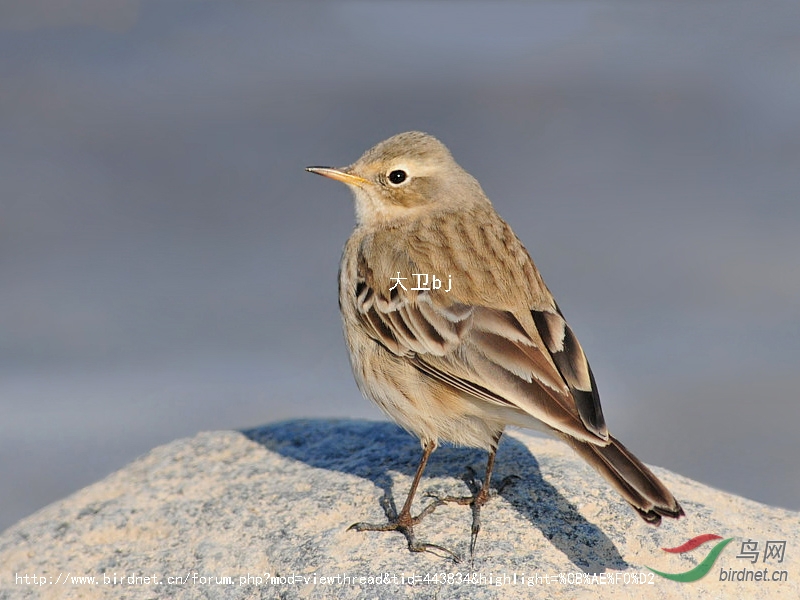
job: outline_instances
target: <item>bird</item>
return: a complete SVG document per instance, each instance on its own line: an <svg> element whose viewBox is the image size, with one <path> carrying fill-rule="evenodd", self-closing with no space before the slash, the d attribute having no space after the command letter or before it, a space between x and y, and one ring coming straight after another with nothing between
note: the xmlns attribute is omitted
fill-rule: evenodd
<svg viewBox="0 0 800 600"><path fill-rule="evenodd" d="M459 165L445 145L427 132L411 131L395 135L370 148L355 162L344 168L312 166L305 170L347 184L354 196L356 225L343 250L339 273L339 303L352 370L359 389L395 422L420 440L422 455L401 511L387 509L387 523L356 523L350 527L358 531L398 531L406 536L409 551L451 551L441 546L417 541L413 527L445 501L473 506L472 553L480 527L479 508L491 498L490 482L499 441L507 425L544 431L566 442L618 492L648 524L659 525L663 517L677 518L686 514L667 487L608 430L592 370L582 348L522 242L496 211L477 180ZM483 481L475 481L473 496L439 498L414 517L411 512L412 503L430 455L441 442L483 449L489 453Z"/></svg>

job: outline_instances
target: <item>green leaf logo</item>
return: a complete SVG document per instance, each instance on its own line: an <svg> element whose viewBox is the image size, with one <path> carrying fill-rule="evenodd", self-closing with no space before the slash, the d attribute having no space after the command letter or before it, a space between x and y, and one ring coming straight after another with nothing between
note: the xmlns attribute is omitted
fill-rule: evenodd
<svg viewBox="0 0 800 600"><path fill-rule="evenodd" d="M695 567L688 571L680 573L667 573L648 567L649 570L661 577L675 581L682 582L691 582L696 581L708 574L721 552L734 538L728 538L717 543L703 560ZM663 550L673 553L682 553L690 551L708 541L722 538L715 534L703 534L688 541L680 546L673 548L663 548Z"/></svg>

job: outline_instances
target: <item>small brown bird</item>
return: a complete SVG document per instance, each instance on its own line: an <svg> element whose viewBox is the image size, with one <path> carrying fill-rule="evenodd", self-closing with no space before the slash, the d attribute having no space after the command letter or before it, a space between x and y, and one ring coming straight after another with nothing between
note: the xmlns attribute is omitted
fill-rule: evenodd
<svg viewBox="0 0 800 600"><path fill-rule="evenodd" d="M658 525L663 516L676 518L685 514L675 498L653 473L608 432L592 372L583 351L522 243L495 211L476 179L459 166L443 143L423 132L406 132L379 143L346 168L310 167L306 170L346 183L354 194L357 225L343 251L339 277L339 300L352 367L359 388L398 424L421 439L423 453L405 504L386 524L355 523L355 530L401 530L413 552L444 548L415 541L413 526L444 501L473 505L473 549L480 523L478 508L490 498L490 478L498 443L507 424L546 431L565 441L613 486L647 523ZM488 450L489 456L483 483L472 497L439 499L414 518L411 514L412 501L428 459L440 440Z"/></svg>

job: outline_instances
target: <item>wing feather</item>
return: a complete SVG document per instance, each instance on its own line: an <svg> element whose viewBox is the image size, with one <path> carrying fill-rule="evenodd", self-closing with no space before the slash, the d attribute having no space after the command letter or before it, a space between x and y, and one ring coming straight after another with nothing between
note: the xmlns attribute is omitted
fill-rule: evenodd
<svg viewBox="0 0 800 600"><path fill-rule="evenodd" d="M348 268L347 286L339 300L355 304L353 313L367 334L393 354L407 358L420 371L462 393L533 416L553 428L593 444L607 444L608 437L592 373L582 349L524 249L508 226L491 211L481 217L483 251L496 257L492 271L472 254L459 253L446 246L468 234L468 228L459 229L459 221L444 218L415 223L402 233L409 246L398 246L394 241L398 231L391 229L351 240L353 252ZM407 290L396 277L426 272L453 274L454 292Z"/></svg>
<svg viewBox="0 0 800 600"><path fill-rule="evenodd" d="M510 311L449 301L440 294L434 297L428 292L394 294L373 288L364 277L359 277L355 289L356 314L373 339L395 354L410 357L416 368L450 387L488 402L521 410L559 430L586 438L588 430L596 442L607 439L598 400L595 407L594 382L580 346L559 313L531 311L534 335L523 324L520 319Z"/></svg>

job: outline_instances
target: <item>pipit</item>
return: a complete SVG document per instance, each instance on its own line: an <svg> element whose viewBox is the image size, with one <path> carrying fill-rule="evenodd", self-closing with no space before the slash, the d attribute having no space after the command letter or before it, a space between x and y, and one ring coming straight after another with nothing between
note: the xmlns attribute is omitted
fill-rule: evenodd
<svg viewBox="0 0 800 600"><path fill-rule="evenodd" d="M476 179L459 166L443 143L423 132L400 133L376 145L347 168L310 167L306 170L346 183L354 194L357 226L344 247L339 276L339 300L351 365L359 388L400 426L420 438L423 452L407 498L399 513L387 510L388 524L355 523L354 530L402 531L411 551L444 550L441 546L417 542L412 528L444 501L473 506L472 551L480 527L479 508L490 498L490 480L498 443L507 424L545 431L565 441L609 482L648 524L659 525L662 517L676 518L685 514L674 497L652 472L608 432L593 374L582 349L522 243L495 211ZM416 516L411 515L412 502L429 457L440 441L486 449L489 453L485 476L469 498L440 498Z"/></svg>

